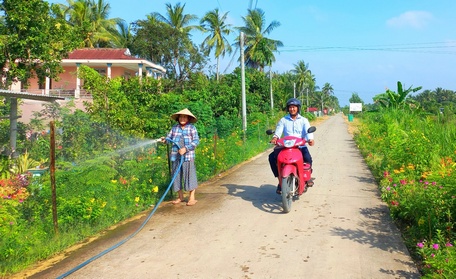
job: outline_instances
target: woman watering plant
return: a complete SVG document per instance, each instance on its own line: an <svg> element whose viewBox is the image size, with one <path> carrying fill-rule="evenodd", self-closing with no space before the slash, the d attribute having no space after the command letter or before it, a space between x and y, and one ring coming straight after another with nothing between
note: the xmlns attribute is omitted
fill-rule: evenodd
<svg viewBox="0 0 456 279"><path fill-rule="evenodd" d="M189 191L189 197L186 205L191 206L196 204L195 191L198 185L195 163L195 149L199 142L199 138L197 130L193 124L198 120L188 109L184 109L172 115L170 118L178 122L171 129L167 136L160 139L164 143L168 142L173 144L171 152L172 171L176 176L176 177L173 183L173 190L178 193L178 198L172 201L173 204L178 204L185 201L184 198L184 191ZM181 156L183 156L183 162L181 168L178 170L180 164Z"/></svg>

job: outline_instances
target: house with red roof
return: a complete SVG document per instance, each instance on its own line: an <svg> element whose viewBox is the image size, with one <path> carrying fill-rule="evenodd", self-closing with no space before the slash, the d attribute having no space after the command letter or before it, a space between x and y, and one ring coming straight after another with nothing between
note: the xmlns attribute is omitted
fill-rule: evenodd
<svg viewBox="0 0 456 279"><path fill-rule="evenodd" d="M80 66L85 65L94 69L99 73L109 78L115 78L121 76L127 79L134 76L160 79L166 72L165 68L150 61L132 56L128 48L117 49L107 48L87 48L75 50L69 54L68 58L61 61L64 71L60 75L59 80L54 80L46 77L44 84L40 84L37 78L29 80L29 86L26 90L21 86L20 82L12 85L11 90L16 91L25 91L29 93L39 94L49 96L56 96L73 97L77 99L85 96L86 94L81 88L83 83L77 74Z"/></svg>

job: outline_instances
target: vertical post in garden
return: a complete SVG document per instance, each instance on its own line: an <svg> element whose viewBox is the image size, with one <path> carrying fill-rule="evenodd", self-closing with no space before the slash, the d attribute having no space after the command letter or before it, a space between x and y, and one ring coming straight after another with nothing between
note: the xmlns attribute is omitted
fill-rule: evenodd
<svg viewBox="0 0 456 279"><path fill-rule="evenodd" d="M169 178L171 182L173 176L171 163L170 156L170 145L168 144L166 144L167 152L167 158L168 168ZM172 199L174 194L173 193L173 188L172 186L169 192L170 194L170 198Z"/></svg>
<svg viewBox="0 0 456 279"><path fill-rule="evenodd" d="M217 137L218 137L217 133L217 129L215 127L214 137L213 135L214 143L213 150L214 156L214 160L215 164L213 174L215 175L217 172Z"/></svg>
<svg viewBox="0 0 456 279"><path fill-rule="evenodd" d="M17 118L18 120L17 113L17 109L18 105L17 98L13 97L11 98L10 99L10 139L11 157L13 158L17 158L18 156L18 152L16 151L17 143Z"/></svg>
<svg viewBox="0 0 456 279"><path fill-rule="evenodd" d="M58 233L58 221L57 214L56 193L55 172L55 125L54 121L51 121L50 124L50 177L51 181L52 201L52 210L53 218L54 230L57 235Z"/></svg>

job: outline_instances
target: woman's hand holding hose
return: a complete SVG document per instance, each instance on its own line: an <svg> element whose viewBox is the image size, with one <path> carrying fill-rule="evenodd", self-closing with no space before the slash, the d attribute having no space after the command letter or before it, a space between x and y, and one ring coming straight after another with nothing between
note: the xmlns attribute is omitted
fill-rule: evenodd
<svg viewBox="0 0 456 279"><path fill-rule="evenodd" d="M184 155L187 151L188 150L184 147L180 148L179 148L178 152L180 155ZM166 139L165 137L161 137L160 140L162 143L166 143Z"/></svg>
<svg viewBox="0 0 456 279"><path fill-rule="evenodd" d="M182 148L180 148L178 152L179 152L180 155L184 155L187 151L188 150L184 147Z"/></svg>

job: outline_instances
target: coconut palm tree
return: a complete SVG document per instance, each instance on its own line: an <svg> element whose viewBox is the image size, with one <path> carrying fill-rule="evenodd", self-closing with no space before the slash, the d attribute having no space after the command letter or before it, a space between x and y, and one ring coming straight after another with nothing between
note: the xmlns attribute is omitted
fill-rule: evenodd
<svg viewBox="0 0 456 279"><path fill-rule="evenodd" d="M251 10L249 8L247 16L242 18L246 26L236 28L245 34L245 51L245 62L246 66L258 69L263 72L266 65L270 67L275 60L274 52L276 52L278 48L283 46L282 42L278 40L274 40L267 37L274 29L280 26L280 22L273 20L266 28L265 16L264 12L258 8ZM239 42L239 37L237 40L237 45Z"/></svg>
<svg viewBox="0 0 456 279"><path fill-rule="evenodd" d="M332 97L334 93L334 90L331 84L329 83L325 83L322 89L322 94L323 96L321 106L323 111L324 107L324 103L325 101L327 106L328 106L331 99L331 95Z"/></svg>
<svg viewBox="0 0 456 279"><path fill-rule="evenodd" d="M120 20L117 24L117 30L113 31L114 39L111 43L113 47L118 48L130 48L133 38L132 30L131 25L123 20Z"/></svg>
<svg viewBox="0 0 456 279"><path fill-rule="evenodd" d="M214 11L209 11L200 21L201 26L204 32L209 32L210 34L203 40L203 45L207 46L207 54L210 54L211 50L215 48L215 56L217 61L216 72L216 76L217 82L219 79L219 68L220 56L224 57L226 53L231 53L232 51L231 45L229 44L228 40L225 36L229 35L232 31L230 27L232 24L226 24L226 20L228 12L220 16L218 8L213 10Z"/></svg>
<svg viewBox="0 0 456 279"><path fill-rule="evenodd" d="M314 75L310 71L308 63L306 63L302 60L300 60L297 64L293 64L295 68L290 71L295 75L295 79L297 84L298 91L302 97L305 92L306 94L306 99L307 103L306 107L308 107L308 94L312 94L313 90L315 86L315 79Z"/></svg>
<svg viewBox="0 0 456 279"><path fill-rule="evenodd" d="M116 25L122 19L116 18L109 19L108 17L111 8L109 3L107 3L103 0L98 0L97 2L94 0L67 0L68 5L60 4L61 13L56 16L65 17L69 24L79 28L83 34L85 47L103 47L110 46L110 42L114 39L115 35Z"/></svg>
<svg viewBox="0 0 456 279"><path fill-rule="evenodd" d="M172 61L175 74L181 78L185 75L183 67L179 62L179 58L181 57L179 49L183 46L190 52L196 53L197 51L194 46L189 39L190 35L190 31L195 30L202 30L199 25L189 25L194 21L198 20L198 16L191 14L184 14L185 5L178 3L173 7L169 2L166 6L167 13L165 16L155 12L150 15L160 22L167 24L172 30L170 36L174 38L177 44L170 46L172 49Z"/></svg>
<svg viewBox="0 0 456 279"><path fill-rule="evenodd" d="M184 14L185 5L178 3L173 7L169 2L166 6L167 13L166 16L160 14L156 12L151 15L156 18L156 19L167 24L173 28L177 33L182 34L189 36L190 31L197 29L201 30L201 27L196 25L190 25L192 22L197 20L199 18L195 15L191 14Z"/></svg>

